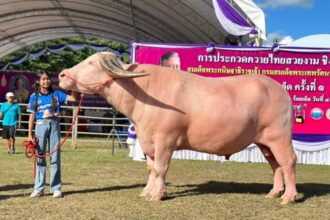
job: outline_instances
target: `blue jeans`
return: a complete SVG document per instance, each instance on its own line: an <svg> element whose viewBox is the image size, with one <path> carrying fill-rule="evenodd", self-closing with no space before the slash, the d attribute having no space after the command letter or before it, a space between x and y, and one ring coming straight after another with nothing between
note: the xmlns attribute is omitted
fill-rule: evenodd
<svg viewBox="0 0 330 220"><path fill-rule="evenodd" d="M40 140L36 147L36 153L40 155L44 155L48 152L51 152L59 146L60 142L60 127L59 120L55 118L56 119L49 119L39 120L36 122L35 133L36 137ZM53 192L57 190L61 190L61 162L60 149L50 156L50 191ZM35 181L34 190L41 192L43 192L45 187L46 181L46 158L37 158L36 174ZM49 150L47 149L47 145L49 146Z"/></svg>

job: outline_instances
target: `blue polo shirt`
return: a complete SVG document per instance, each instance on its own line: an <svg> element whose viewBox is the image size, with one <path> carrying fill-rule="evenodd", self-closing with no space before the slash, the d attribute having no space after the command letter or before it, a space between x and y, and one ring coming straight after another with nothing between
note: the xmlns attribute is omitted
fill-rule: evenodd
<svg viewBox="0 0 330 220"><path fill-rule="evenodd" d="M6 102L1 105L0 111L3 115L3 120L2 124L5 126L16 126L18 122L18 116L21 115L21 109L19 104L15 103Z"/></svg>
<svg viewBox="0 0 330 220"><path fill-rule="evenodd" d="M36 113L34 110L34 105L36 97L36 95L34 92L30 97L29 104L26 112L35 113L35 119L37 120L51 117L60 115L60 105L68 103L67 102L69 95L68 95L59 90L55 90L51 93L45 94L39 94L37 98L38 102L38 108ZM52 105L52 98L54 97L56 101L56 107L53 112Z"/></svg>

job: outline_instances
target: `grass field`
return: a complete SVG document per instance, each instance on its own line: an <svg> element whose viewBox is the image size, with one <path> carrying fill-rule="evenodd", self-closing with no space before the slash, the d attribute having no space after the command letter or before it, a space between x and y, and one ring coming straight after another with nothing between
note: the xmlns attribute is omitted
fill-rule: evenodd
<svg viewBox="0 0 330 220"><path fill-rule="evenodd" d="M167 178L168 198L163 202L148 202L138 196L146 183L147 172L145 163L132 161L128 156L128 149L115 148L115 155L111 156L111 146L106 146L101 149L102 144L88 144L79 144L78 149L71 149L68 145L63 147L62 158L62 177L64 197L60 199L53 199L50 193L38 199L32 199L28 197L33 189L33 166L32 159L24 158L23 147L17 146L18 153L12 156L7 155L5 147L1 143L0 158L0 219L144 219L263 219L298 219L304 219L323 220L330 219L330 166L297 165L297 186L300 193L298 203L282 207L277 200L270 200L264 199L265 194L271 189L272 184L271 170L268 164L203 161L195 161L173 160Z"/></svg>

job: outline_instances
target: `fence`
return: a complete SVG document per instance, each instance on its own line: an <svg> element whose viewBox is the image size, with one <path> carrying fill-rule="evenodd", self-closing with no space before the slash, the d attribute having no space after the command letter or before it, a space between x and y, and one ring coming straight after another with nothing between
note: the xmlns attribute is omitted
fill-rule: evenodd
<svg viewBox="0 0 330 220"><path fill-rule="evenodd" d="M129 119L119 113L116 109L107 107L89 107L81 106L76 122L72 126L73 118L76 114L78 108L74 106L62 106L61 109L62 110L60 118L61 130L61 134L66 135L72 124L71 141L71 145L73 148L77 148L79 142L108 142L111 138L112 144L112 153L114 150L114 145L116 139L121 147L126 147L127 130L129 125ZM25 111L27 108L27 104L20 104L22 111L22 127L17 129L17 138L27 138L28 132L28 127L29 113ZM79 137L89 137L88 139ZM2 131L2 127L0 130Z"/></svg>

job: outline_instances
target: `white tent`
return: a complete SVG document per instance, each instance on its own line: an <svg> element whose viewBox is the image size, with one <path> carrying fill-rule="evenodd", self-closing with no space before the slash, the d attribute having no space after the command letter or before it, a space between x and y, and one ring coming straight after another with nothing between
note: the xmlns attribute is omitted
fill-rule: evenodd
<svg viewBox="0 0 330 220"><path fill-rule="evenodd" d="M215 13L221 25L225 30L228 33L235 36L242 36L248 34L252 36L258 33L258 38L266 40L266 36L265 17L264 12L251 0L234 0L229 2L226 0L212 0Z"/></svg>
<svg viewBox="0 0 330 220"><path fill-rule="evenodd" d="M255 26L258 30L259 35L260 38L266 40L266 33L265 16L263 10L256 5L252 0L234 0L234 1L241 9L251 21Z"/></svg>
<svg viewBox="0 0 330 220"><path fill-rule="evenodd" d="M330 34L319 34L315 35L310 35L296 40L285 46L296 47L303 47L322 48L330 48Z"/></svg>

